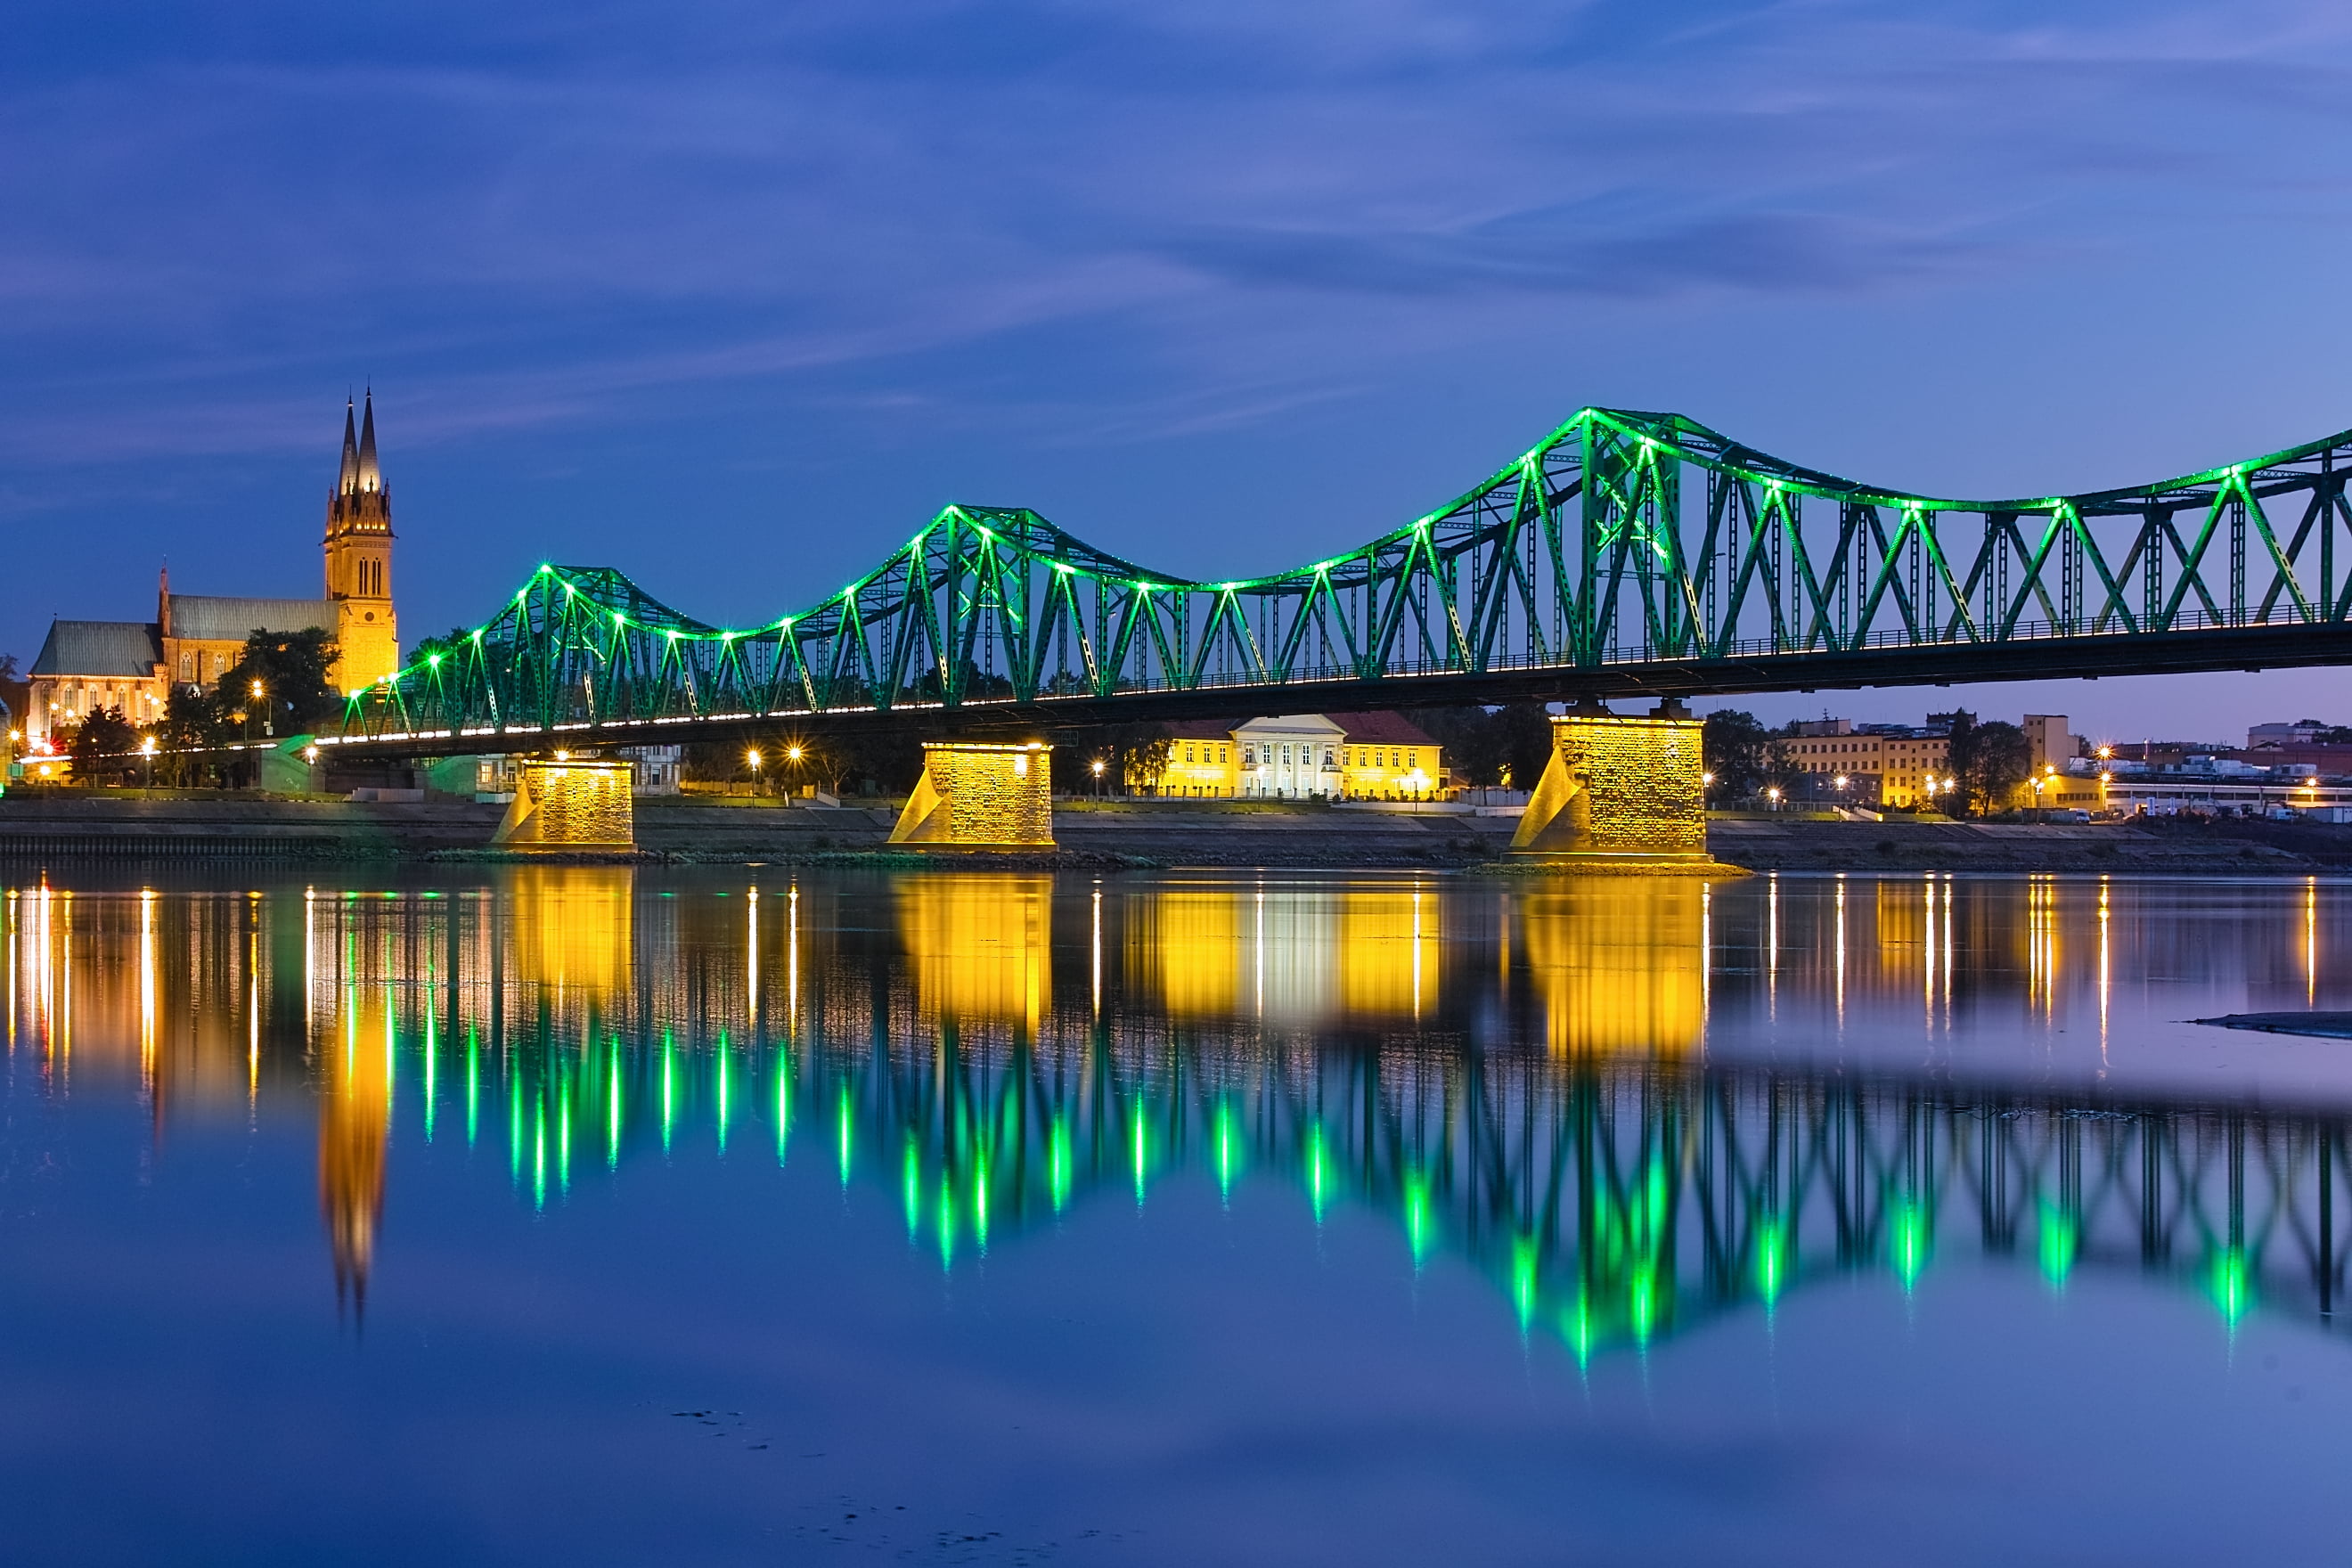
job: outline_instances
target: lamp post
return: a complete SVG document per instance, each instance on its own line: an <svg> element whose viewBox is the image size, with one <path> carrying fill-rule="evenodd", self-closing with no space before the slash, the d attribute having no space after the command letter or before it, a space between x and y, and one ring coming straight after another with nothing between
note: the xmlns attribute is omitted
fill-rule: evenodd
<svg viewBox="0 0 2352 1568"><path fill-rule="evenodd" d="M756 748L749 748L745 753L747 764L751 773L752 795L756 798L760 793L760 771L761 761L761 752Z"/></svg>
<svg viewBox="0 0 2352 1568"><path fill-rule="evenodd" d="M156 751L156 741L152 736L142 739L138 748L142 763L142 791L152 793L152 760Z"/></svg>
<svg viewBox="0 0 2352 1568"><path fill-rule="evenodd" d="M1782 793L1779 786L1772 786L1768 788L1767 795L1771 809L1775 811L1779 810Z"/></svg>
<svg viewBox="0 0 2352 1568"><path fill-rule="evenodd" d="M1090 771L1094 780L1098 799L1103 795L1106 767L1104 760L1098 757L1090 762Z"/></svg>
<svg viewBox="0 0 2352 1568"><path fill-rule="evenodd" d="M263 717L261 710L265 689L263 682L256 679L250 685L250 700L248 707L248 741L252 740L256 722Z"/></svg>

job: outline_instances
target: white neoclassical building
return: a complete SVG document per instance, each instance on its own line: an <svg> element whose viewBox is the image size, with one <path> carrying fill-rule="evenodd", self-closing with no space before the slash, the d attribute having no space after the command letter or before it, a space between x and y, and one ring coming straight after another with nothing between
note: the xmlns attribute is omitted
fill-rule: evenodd
<svg viewBox="0 0 2352 1568"><path fill-rule="evenodd" d="M1307 714L1252 719L1234 728L1233 734L1239 749L1237 786L1241 795L1301 799L1318 796L1337 796L1341 793L1344 766L1340 754L1347 734L1343 727L1324 715Z"/></svg>

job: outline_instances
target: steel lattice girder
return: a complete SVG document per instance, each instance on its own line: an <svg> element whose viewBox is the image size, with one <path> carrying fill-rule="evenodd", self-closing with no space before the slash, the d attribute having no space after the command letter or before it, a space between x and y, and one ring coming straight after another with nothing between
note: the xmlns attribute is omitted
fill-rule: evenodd
<svg viewBox="0 0 2352 1568"><path fill-rule="evenodd" d="M1587 408L1478 487L1358 550L1265 577L1210 583L1150 570L1093 548L1027 510L949 506L878 568L812 608L751 629L718 628L668 609L613 569L543 566L457 652L424 659L351 698L338 740L390 749L458 749L484 735L584 729L619 739L775 719L999 708L1074 718L1562 694L1687 693L2322 662L2352 657L2352 513L2343 494L2352 431L2245 463L2141 487L2077 495L1970 502L1882 489L1781 462L1675 415Z"/></svg>

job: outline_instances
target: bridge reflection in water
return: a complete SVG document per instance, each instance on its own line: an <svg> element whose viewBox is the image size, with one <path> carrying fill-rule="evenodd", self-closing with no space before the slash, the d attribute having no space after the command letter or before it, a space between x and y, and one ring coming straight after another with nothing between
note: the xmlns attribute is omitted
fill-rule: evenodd
<svg viewBox="0 0 2352 1568"><path fill-rule="evenodd" d="M9 1052L56 1090L137 1091L158 1123L228 1106L268 1121L315 1096L320 1194L339 1289L363 1300L400 1122L426 1142L496 1152L528 1202L555 1205L573 1184L659 1151L823 1161L843 1183L883 1183L912 1236L949 1267L1089 1202L1147 1203L1159 1179L1204 1172L1231 1202L1250 1177L1292 1188L1319 1220L1345 1205L1386 1215L1417 1265L1453 1258L1490 1279L1528 1332L1559 1335L1580 1356L1777 1300L1807 1282L1874 1269L1909 1285L1951 1253L2021 1259L2060 1286L2084 1268L2130 1269L2202 1290L2231 1321L2257 1305L2326 1317L2340 1289L2344 1117L2040 1089L1710 1060L1710 1032L1757 1016L1948 1037L1956 1017L2077 1017L2105 1033L2114 987L2181 968L2318 1001L2327 963L2320 889L2263 889L2261 920L2137 920L2131 885L1918 879L1707 889L1681 879L1493 884L1443 879L1087 880L950 870L903 877L653 881L622 868L503 869L483 885L107 894L23 887L7 893Z"/></svg>

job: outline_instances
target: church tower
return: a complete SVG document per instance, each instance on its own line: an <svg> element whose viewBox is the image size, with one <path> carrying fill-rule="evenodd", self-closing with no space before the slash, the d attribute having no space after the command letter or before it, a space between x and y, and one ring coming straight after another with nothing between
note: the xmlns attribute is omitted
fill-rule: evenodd
<svg viewBox="0 0 2352 1568"><path fill-rule="evenodd" d="M393 541L388 492L381 482L370 390L355 436L352 407L347 399L346 426L339 478L329 501L324 544L326 595L337 605L339 658L333 679L346 691L357 690L398 670L399 650L390 573Z"/></svg>

